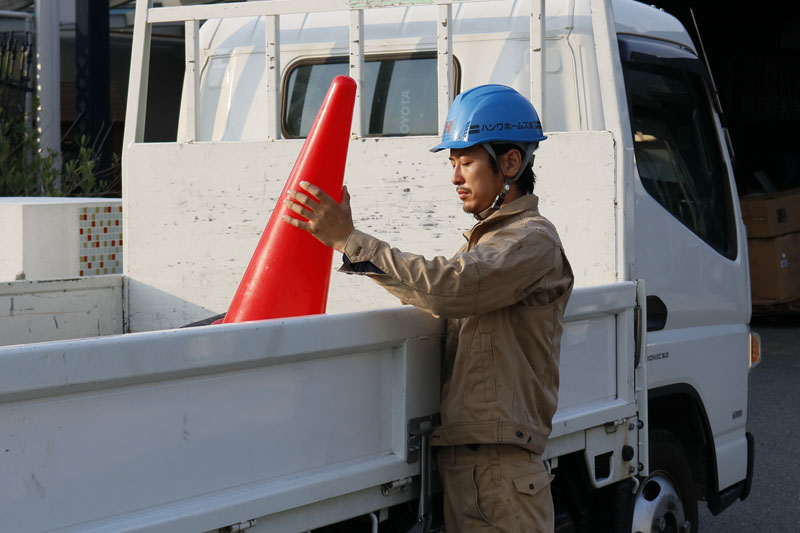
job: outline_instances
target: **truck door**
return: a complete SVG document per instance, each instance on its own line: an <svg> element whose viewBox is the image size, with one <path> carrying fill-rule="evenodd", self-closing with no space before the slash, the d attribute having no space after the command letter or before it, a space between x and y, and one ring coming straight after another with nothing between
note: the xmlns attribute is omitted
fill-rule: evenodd
<svg viewBox="0 0 800 533"><path fill-rule="evenodd" d="M634 140L634 152L638 176L635 183L635 276L647 280L648 318L647 375L651 398L671 398L664 403L668 425L674 424L676 433L694 411L696 430L685 434L713 436L717 454L710 454L711 485L718 470L721 489L745 477L746 454L745 426L747 402L747 334L750 309L746 245L729 158L724 143L718 114L713 104L704 65L694 53L676 44L633 36L620 36L619 42ZM657 400L649 411L660 408ZM686 448L697 443L685 442Z"/></svg>

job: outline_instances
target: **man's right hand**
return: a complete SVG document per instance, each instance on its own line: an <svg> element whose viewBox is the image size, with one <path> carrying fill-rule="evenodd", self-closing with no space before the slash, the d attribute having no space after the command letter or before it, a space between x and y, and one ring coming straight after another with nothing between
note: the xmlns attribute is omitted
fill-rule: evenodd
<svg viewBox="0 0 800 533"><path fill-rule="evenodd" d="M322 243L340 252L344 252L344 247L354 227L350 204L350 196L345 185L342 189L342 201L338 203L324 191L315 185L302 180L299 185L303 190L290 189L284 202L287 208L306 219L305 221L287 214L282 215L283 220L291 225L307 231Z"/></svg>

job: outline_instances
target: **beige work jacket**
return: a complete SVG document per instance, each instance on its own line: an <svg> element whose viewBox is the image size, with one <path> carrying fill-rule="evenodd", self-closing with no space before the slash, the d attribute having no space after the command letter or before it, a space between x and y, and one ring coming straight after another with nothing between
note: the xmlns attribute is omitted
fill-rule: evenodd
<svg viewBox="0 0 800 533"><path fill-rule="evenodd" d="M558 367L563 315L573 284L573 275L554 226L538 213L538 198L531 194L512 201L477 224L465 235L467 242L452 258L436 257L431 259L390 248L389 244L357 230L353 231L345 246L345 254L352 263L341 268L346 272L357 272L359 264L371 263L384 273L366 273L403 302L449 320L446 364L441 405L442 424L432 435L432 445L495 443L517 444L538 454L543 452L556 408L559 379Z"/></svg>

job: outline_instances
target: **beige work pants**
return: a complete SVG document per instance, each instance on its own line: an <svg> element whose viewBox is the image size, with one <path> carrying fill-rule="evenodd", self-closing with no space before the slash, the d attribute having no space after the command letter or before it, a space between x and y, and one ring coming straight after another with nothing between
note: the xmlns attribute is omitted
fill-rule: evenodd
<svg viewBox="0 0 800 533"><path fill-rule="evenodd" d="M437 461L444 488L444 512L446 533L494 532L503 533L551 533L554 529L554 515L550 484L553 477L547 471L540 456L514 445L484 445L474 450L467 446L437 447Z"/></svg>

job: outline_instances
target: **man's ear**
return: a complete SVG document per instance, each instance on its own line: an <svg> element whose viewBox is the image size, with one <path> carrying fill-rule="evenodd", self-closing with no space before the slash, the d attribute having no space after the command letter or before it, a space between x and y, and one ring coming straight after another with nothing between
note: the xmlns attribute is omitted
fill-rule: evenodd
<svg viewBox="0 0 800 533"><path fill-rule="evenodd" d="M513 148L501 156L500 167L504 177L514 177L520 169L522 161L522 157L519 150L515 148Z"/></svg>

